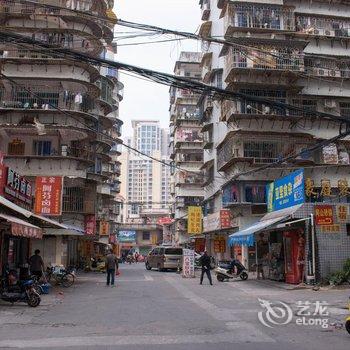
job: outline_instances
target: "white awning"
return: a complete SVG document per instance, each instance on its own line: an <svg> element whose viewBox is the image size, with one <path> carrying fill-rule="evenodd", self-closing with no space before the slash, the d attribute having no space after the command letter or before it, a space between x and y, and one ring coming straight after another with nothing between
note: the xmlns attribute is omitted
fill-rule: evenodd
<svg viewBox="0 0 350 350"><path fill-rule="evenodd" d="M291 207L273 212L267 214L259 221L252 225L245 228L244 229L234 233L229 236L229 245L231 246L237 244L253 246L255 242L254 234L264 230L271 227L279 222L289 219L302 205L302 204Z"/></svg>
<svg viewBox="0 0 350 350"><path fill-rule="evenodd" d="M0 213L0 218L6 220L11 226L11 233L12 235L20 237L33 238L41 239L42 237L43 232L41 228L37 226L33 225L26 221L20 219L16 217Z"/></svg>
<svg viewBox="0 0 350 350"><path fill-rule="evenodd" d="M44 230L44 236L78 236L80 237L85 235L82 233L77 232L79 231L68 229L60 229L48 228Z"/></svg>

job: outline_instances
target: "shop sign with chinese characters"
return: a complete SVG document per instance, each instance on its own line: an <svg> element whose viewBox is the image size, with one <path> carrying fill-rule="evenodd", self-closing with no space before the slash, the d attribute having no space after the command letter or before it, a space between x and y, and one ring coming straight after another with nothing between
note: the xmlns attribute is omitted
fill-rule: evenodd
<svg viewBox="0 0 350 350"><path fill-rule="evenodd" d="M337 221L340 223L347 223L349 219L349 209L348 205L338 204L340 205L336 205L336 213Z"/></svg>
<svg viewBox="0 0 350 350"><path fill-rule="evenodd" d="M214 253L225 253L226 251L226 241L224 237L219 237L214 239Z"/></svg>
<svg viewBox="0 0 350 350"><path fill-rule="evenodd" d="M100 235L103 236L109 235L109 223L106 221L102 221L104 220L100 221Z"/></svg>
<svg viewBox="0 0 350 350"><path fill-rule="evenodd" d="M320 184L315 184L314 180L309 177L305 179L305 196L311 198L311 197L315 198L320 197L330 197L334 196L332 193L331 179L321 179ZM349 185L347 179L338 179L337 193L337 197L345 197L350 195Z"/></svg>
<svg viewBox="0 0 350 350"><path fill-rule="evenodd" d="M316 205L315 208L315 221L316 225L332 225L334 224L333 215L333 206L331 205Z"/></svg>
<svg viewBox="0 0 350 350"><path fill-rule="evenodd" d="M0 195L4 196L18 205L27 208L31 209L32 201L32 186L31 182L24 177L19 174L12 169L0 163Z"/></svg>
<svg viewBox="0 0 350 350"><path fill-rule="evenodd" d="M85 234L89 236L95 235L96 233L96 219L95 215L90 214L85 216Z"/></svg>
<svg viewBox="0 0 350 350"><path fill-rule="evenodd" d="M275 211L291 207L305 202L304 191L304 173L302 169L300 169L284 177L279 179L274 182L267 185L266 188L268 208L269 212Z"/></svg>
<svg viewBox="0 0 350 350"><path fill-rule="evenodd" d="M187 249L183 249L183 272L182 276L185 278L194 278L195 276L195 259L194 250Z"/></svg>
<svg viewBox="0 0 350 350"><path fill-rule="evenodd" d="M60 216L62 213L62 196L63 178L59 176L40 176L36 178L35 187L36 185L35 194L35 212L36 214L52 216Z"/></svg>
<svg viewBox="0 0 350 350"><path fill-rule="evenodd" d="M340 233L341 229L341 226L338 224L334 224L332 225L324 225L320 226L320 229L322 233Z"/></svg>
<svg viewBox="0 0 350 350"><path fill-rule="evenodd" d="M33 238L38 239L42 239L43 235L43 233L42 229L34 227L27 226L22 224L15 223L11 223L11 233L13 236L20 237Z"/></svg>
<svg viewBox="0 0 350 350"><path fill-rule="evenodd" d="M202 208L199 206L189 206L188 209L188 234L192 235L201 234L202 232Z"/></svg>

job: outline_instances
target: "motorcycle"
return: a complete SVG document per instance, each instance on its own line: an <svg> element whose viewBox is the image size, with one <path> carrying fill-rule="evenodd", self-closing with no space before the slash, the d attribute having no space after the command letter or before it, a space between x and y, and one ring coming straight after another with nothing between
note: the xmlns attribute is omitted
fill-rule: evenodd
<svg viewBox="0 0 350 350"><path fill-rule="evenodd" d="M350 315L346 318L345 327L346 329L349 334L350 334ZM350 312L350 297L349 299L348 306Z"/></svg>
<svg viewBox="0 0 350 350"><path fill-rule="evenodd" d="M16 282L16 277L14 273L9 272L2 281L1 285L0 294L0 299L1 299L12 304L16 302L23 302L27 304L32 307L36 307L40 305L41 300L40 296L36 291L34 285L34 280L20 281Z"/></svg>
<svg viewBox="0 0 350 350"><path fill-rule="evenodd" d="M235 261L235 265L237 269L237 273L234 273L229 265L219 265L215 270L215 274L217 275L217 279L219 282L223 282L230 279L234 279L239 278L244 281L248 279L248 272L244 266L238 261Z"/></svg>

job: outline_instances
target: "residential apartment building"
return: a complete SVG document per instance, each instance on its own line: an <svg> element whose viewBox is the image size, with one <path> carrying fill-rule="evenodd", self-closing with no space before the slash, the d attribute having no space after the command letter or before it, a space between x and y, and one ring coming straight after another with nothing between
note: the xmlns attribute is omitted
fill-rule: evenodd
<svg viewBox="0 0 350 350"><path fill-rule="evenodd" d="M304 169L306 202L297 216L305 217L316 212L318 203L333 203L344 203L348 211L349 194L349 159L350 143L347 137L313 151L305 151L319 142L338 135L340 126L339 122L316 117L310 110L327 113L337 116L349 117L350 86L349 82L350 52L348 45L350 34L350 6L344 1L299 1L277 0L247 1L201 0L203 22L199 31L202 36L222 37L233 44L216 45L203 41L202 75L205 83L231 91L289 104L300 108L299 110L243 98L213 101L208 96L202 96L201 112L205 133L204 169L205 173L204 211L207 221L213 223L206 234L208 249L219 259L239 256L245 264L255 263L261 257L254 247L246 245L228 246L228 235L247 227L256 222L267 212L266 185L298 169ZM330 229L334 234L325 233L321 226L315 226L319 247L318 258L318 272L322 278L333 271L340 269L350 250L350 240L347 221ZM230 210L231 222L227 228L220 227L220 213L223 209ZM261 171L253 171L264 165L268 165L290 155L299 154L290 160ZM268 236L274 238L274 243L282 245L286 238L276 230ZM226 242L225 249L220 250L215 242L219 237ZM299 241L305 240L309 242L308 233L299 233ZM259 239L259 232L254 239Z"/></svg>
<svg viewBox="0 0 350 350"><path fill-rule="evenodd" d="M34 243L32 248L39 247L43 251L58 252L47 258L44 254L45 263L62 264L76 264L80 255L91 250L87 245L99 239L99 233L105 236L105 244L113 232L120 212L118 194L120 190L120 163L118 159L120 152L120 139L122 122L119 118L119 104L123 97L123 85L120 81L117 70L93 65L88 62L68 59L45 50L35 50L30 46L5 43L0 43L0 63L4 76L0 78L0 148L4 155L5 164L33 181L39 176L61 176L63 180L62 212L56 219L70 227L72 233L65 231L64 235L53 232L41 242ZM114 1L81 0L67 2L59 1L21 2L1 1L0 18L1 26L8 30L54 46L66 48L94 56L113 59L117 49L113 42L113 21L100 21L100 16L115 19L113 10ZM49 5L61 7L52 9Z"/></svg>
<svg viewBox="0 0 350 350"><path fill-rule="evenodd" d="M124 207L124 213L125 223L129 222L148 221L156 222L157 218L169 215L170 185L170 167L166 165L146 157L130 149L125 149L122 154L121 158L122 168L122 188L121 193L124 197L127 203ZM126 140L126 144L130 145L144 154L146 154L166 163L170 163L167 151L167 144L169 137L169 131L160 127L159 121L147 120L132 120L133 133L133 137Z"/></svg>
<svg viewBox="0 0 350 350"><path fill-rule="evenodd" d="M170 118L171 138L170 142L171 154L171 158L174 164L172 182L173 208L173 213L175 221L172 225L173 239L173 243L183 245L190 242L190 238L187 232L187 211L189 206L198 205L202 205L203 195L203 178L201 168L203 164L203 140L198 103L200 96L188 90L180 89L173 86L170 89ZM195 52L181 52L179 59L175 65L174 71L175 75L201 81L201 69L200 65L202 54Z"/></svg>

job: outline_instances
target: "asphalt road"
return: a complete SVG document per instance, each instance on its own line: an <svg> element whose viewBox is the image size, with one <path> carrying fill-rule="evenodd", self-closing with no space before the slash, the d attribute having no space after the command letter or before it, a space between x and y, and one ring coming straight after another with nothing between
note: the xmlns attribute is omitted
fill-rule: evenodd
<svg viewBox="0 0 350 350"><path fill-rule="evenodd" d="M42 305L35 309L19 304L12 307L7 304L0 303L0 349L123 349L127 350L154 349L176 350L181 349L222 350L226 349L255 350L305 350L344 350L350 348L350 337L344 329L337 329L333 326L324 329L319 325L297 325L298 301L309 302L313 313L318 301L326 301L328 316L318 315L306 317L306 322L310 319L327 319L327 323L338 323L343 320L347 312L345 308L350 291L321 291L317 292L306 290L288 291L251 280L220 283L215 281L214 286L210 286L206 280L202 287L197 279L183 279L179 274L154 271L146 271L143 265L121 266L121 276L117 279L117 288L105 287L105 275L95 274L81 274L76 285L62 293L58 290L43 299ZM265 326L259 321L258 313L264 311L259 302L258 298L275 302L281 301L288 305L283 319L283 309L273 309L270 314L262 313L262 319L269 326ZM269 323L268 315L273 321L279 325ZM288 314L288 307L292 310L292 314Z"/></svg>

